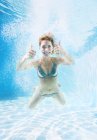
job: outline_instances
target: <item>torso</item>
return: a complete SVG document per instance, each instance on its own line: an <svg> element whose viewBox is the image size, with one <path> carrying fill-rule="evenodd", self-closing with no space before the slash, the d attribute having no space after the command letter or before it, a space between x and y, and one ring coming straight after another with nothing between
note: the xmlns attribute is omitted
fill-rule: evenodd
<svg viewBox="0 0 97 140"><path fill-rule="evenodd" d="M49 76L41 78L39 78L40 80L40 86L42 90L46 91L50 91L58 89L59 86L58 85L57 76L56 75L54 76ZM46 74L50 73L52 70L52 64L56 62L54 59L49 57L50 58L46 59L42 58L39 63L40 66L41 64L41 67L45 73Z"/></svg>

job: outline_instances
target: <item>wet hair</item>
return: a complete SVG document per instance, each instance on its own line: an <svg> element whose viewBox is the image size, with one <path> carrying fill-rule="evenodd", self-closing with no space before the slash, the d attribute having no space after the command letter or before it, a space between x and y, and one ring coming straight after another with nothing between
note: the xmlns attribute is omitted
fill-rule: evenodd
<svg viewBox="0 0 97 140"><path fill-rule="evenodd" d="M52 33L48 33L46 34L42 34L44 35L40 36L39 41L39 47L41 45L41 41L46 40L50 41L52 44L54 48L55 41L54 36Z"/></svg>

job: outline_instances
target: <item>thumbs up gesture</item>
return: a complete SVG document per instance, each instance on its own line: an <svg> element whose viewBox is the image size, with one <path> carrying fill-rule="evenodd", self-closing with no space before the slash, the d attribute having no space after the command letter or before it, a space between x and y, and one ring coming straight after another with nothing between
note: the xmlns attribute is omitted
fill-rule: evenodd
<svg viewBox="0 0 97 140"><path fill-rule="evenodd" d="M36 55L36 51L34 50L32 45L31 45L29 50L25 56L26 60L28 58L32 58Z"/></svg>
<svg viewBox="0 0 97 140"><path fill-rule="evenodd" d="M64 48L62 47L60 41L59 43L54 45L54 53L58 55L66 55L67 54Z"/></svg>
<svg viewBox="0 0 97 140"><path fill-rule="evenodd" d="M36 51L34 50L32 44L31 46L28 53L31 58L32 56L32 58L36 55Z"/></svg>
<svg viewBox="0 0 97 140"><path fill-rule="evenodd" d="M63 48L61 46L60 41L59 43L54 45L54 53L57 54L61 54L63 50Z"/></svg>

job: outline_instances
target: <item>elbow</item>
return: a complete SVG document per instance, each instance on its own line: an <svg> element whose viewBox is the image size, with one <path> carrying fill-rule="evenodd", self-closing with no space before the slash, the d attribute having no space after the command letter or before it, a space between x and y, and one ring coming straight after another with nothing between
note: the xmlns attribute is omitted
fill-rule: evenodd
<svg viewBox="0 0 97 140"><path fill-rule="evenodd" d="M17 66L16 69L16 71L20 71L21 70L20 67Z"/></svg>
<svg viewBox="0 0 97 140"><path fill-rule="evenodd" d="M74 61L72 61L68 63L70 64L68 65L73 65L74 63Z"/></svg>
<svg viewBox="0 0 97 140"><path fill-rule="evenodd" d="M73 65L75 63L73 62L75 61L71 60L64 63L67 65Z"/></svg>
<svg viewBox="0 0 97 140"><path fill-rule="evenodd" d="M22 70L22 68L20 64L19 63L16 67L16 71L18 71Z"/></svg>
<svg viewBox="0 0 97 140"><path fill-rule="evenodd" d="M69 63L70 65L75 63L73 62L75 61L70 61Z"/></svg>
<svg viewBox="0 0 97 140"><path fill-rule="evenodd" d="M68 61L70 65L73 64L74 64L74 60L72 58Z"/></svg>
<svg viewBox="0 0 97 140"><path fill-rule="evenodd" d="M16 70L19 71L23 69L23 67L21 63L18 63L16 67Z"/></svg>

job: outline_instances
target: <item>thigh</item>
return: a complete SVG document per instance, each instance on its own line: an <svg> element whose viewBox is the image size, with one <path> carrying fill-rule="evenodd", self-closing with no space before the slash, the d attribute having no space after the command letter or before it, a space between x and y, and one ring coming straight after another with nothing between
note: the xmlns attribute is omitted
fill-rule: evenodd
<svg viewBox="0 0 97 140"><path fill-rule="evenodd" d="M32 97L41 96L41 89L39 87L35 87Z"/></svg>
<svg viewBox="0 0 97 140"><path fill-rule="evenodd" d="M31 108L37 105L37 103L41 101L42 97L41 94L41 90L38 88L36 88L31 98L30 97L29 107Z"/></svg>
<svg viewBox="0 0 97 140"><path fill-rule="evenodd" d="M64 93L58 92L52 97L55 98L60 104L64 105L66 101L65 102L65 98Z"/></svg>

